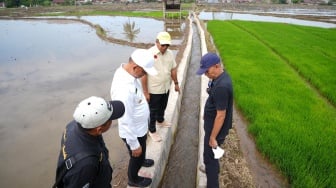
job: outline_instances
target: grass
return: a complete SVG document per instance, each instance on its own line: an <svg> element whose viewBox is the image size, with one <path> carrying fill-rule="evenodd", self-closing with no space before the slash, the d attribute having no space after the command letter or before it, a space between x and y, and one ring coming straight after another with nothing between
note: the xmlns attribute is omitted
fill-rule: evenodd
<svg viewBox="0 0 336 188"><path fill-rule="evenodd" d="M333 75L336 65L335 48L336 30L307 27L284 24L235 21L210 21L207 25L208 29L223 60L226 68L232 77L235 91L235 103L249 121L249 132L254 135L258 149L276 165L288 179L292 187L336 187L336 126L335 91L336 81Z"/></svg>
<svg viewBox="0 0 336 188"><path fill-rule="evenodd" d="M94 25L94 26L96 30L97 35L103 38L106 37L106 33L104 29L99 25Z"/></svg>
<svg viewBox="0 0 336 188"><path fill-rule="evenodd" d="M88 10L82 10L82 11L62 12L54 13L42 14L38 16L97 16L119 16L136 17L140 17L155 18L159 19L163 18L163 11L155 11L157 10L149 11L150 10L142 11L106 11ZM181 16L184 18L188 16L188 11L182 11ZM173 16L175 17L179 16L177 14Z"/></svg>
<svg viewBox="0 0 336 188"><path fill-rule="evenodd" d="M96 15L111 16L126 16L141 17L145 17L162 18L163 13L161 12L163 11L108 11L90 10L83 10L85 11L81 11L65 12L67 13L62 12L56 13L44 14L42 15L53 16L92 16Z"/></svg>
<svg viewBox="0 0 336 188"><path fill-rule="evenodd" d="M282 24L256 23L257 22L242 22L237 26L243 29L248 28L247 32L259 39L263 43L270 48L297 71L306 81L311 83L316 88L320 91L322 95L328 99L336 107L336 78L333 73L336 72L336 45L333 44L336 40L336 29L326 29L322 32L318 32L317 28L300 27L292 25Z"/></svg>

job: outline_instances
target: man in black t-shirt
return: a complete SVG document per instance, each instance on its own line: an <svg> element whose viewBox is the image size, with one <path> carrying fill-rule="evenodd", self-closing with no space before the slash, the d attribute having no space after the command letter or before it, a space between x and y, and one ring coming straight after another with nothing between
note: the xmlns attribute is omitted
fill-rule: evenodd
<svg viewBox="0 0 336 188"><path fill-rule="evenodd" d="M218 188L219 186L218 175L220 170L219 165L219 161L214 155L213 149L216 148L224 142L226 136L228 135L229 131L232 127L233 96L233 92L232 83L231 79L227 72L224 70L219 57L213 53L207 53L201 58L200 67L196 74L200 75L205 74L211 81L207 90L209 95L206 101L204 108L204 128L205 132L204 141L204 150L203 155L205 167L205 171L207 178L207 188Z"/></svg>

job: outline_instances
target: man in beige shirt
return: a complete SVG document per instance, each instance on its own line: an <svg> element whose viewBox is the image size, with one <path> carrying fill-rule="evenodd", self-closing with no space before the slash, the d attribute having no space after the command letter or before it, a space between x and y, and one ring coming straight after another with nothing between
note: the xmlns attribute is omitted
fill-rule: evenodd
<svg viewBox="0 0 336 188"><path fill-rule="evenodd" d="M166 122L164 118L165 112L167 106L169 91L172 81L174 82L175 90L176 92L180 92L179 84L177 78L177 65L175 61L175 57L172 51L168 49L171 44L171 35L167 32L160 32L157 36L156 41L154 46L148 50L153 54L154 58L154 66L158 73L158 74L154 76L150 75L146 75L142 77L142 83L145 96L149 103L150 111L150 115L149 134L153 141L158 142L162 140L161 136L156 132L156 124L163 127L171 127L170 123Z"/></svg>

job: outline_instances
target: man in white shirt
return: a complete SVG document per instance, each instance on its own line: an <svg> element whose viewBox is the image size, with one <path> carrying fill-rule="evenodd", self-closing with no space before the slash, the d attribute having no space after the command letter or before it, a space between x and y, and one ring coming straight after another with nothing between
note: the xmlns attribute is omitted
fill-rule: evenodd
<svg viewBox="0 0 336 188"><path fill-rule="evenodd" d="M125 143L130 155L128 170L128 185L135 187L146 187L150 185L153 179L146 177L142 177L137 174L141 167L141 166L148 167L155 165L153 159L146 159L146 143L149 119L149 105L143 93L142 83L139 79L146 74L153 75L157 74L157 70L153 67L154 59L153 55L147 50L143 49L136 49L130 56L128 63L122 64L116 71L114 75L111 87L111 97L114 100L119 100L123 102L125 106L125 112L123 117L118 120L119 135Z"/></svg>

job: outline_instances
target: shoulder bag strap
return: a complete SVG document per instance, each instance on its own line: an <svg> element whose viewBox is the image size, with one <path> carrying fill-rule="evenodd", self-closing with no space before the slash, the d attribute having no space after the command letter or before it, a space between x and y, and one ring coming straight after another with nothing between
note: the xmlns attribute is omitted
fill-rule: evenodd
<svg viewBox="0 0 336 188"><path fill-rule="evenodd" d="M57 187L62 180L65 175L67 172L69 170L79 161L87 157L91 156L95 156L97 157L99 162L100 162L100 155L97 155L99 154L93 152L89 152L83 151L84 152L80 152L71 157L70 157L64 161L60 167L59 166L56 173L56 179L55 183L52 188L57 188Z"/></svg>

